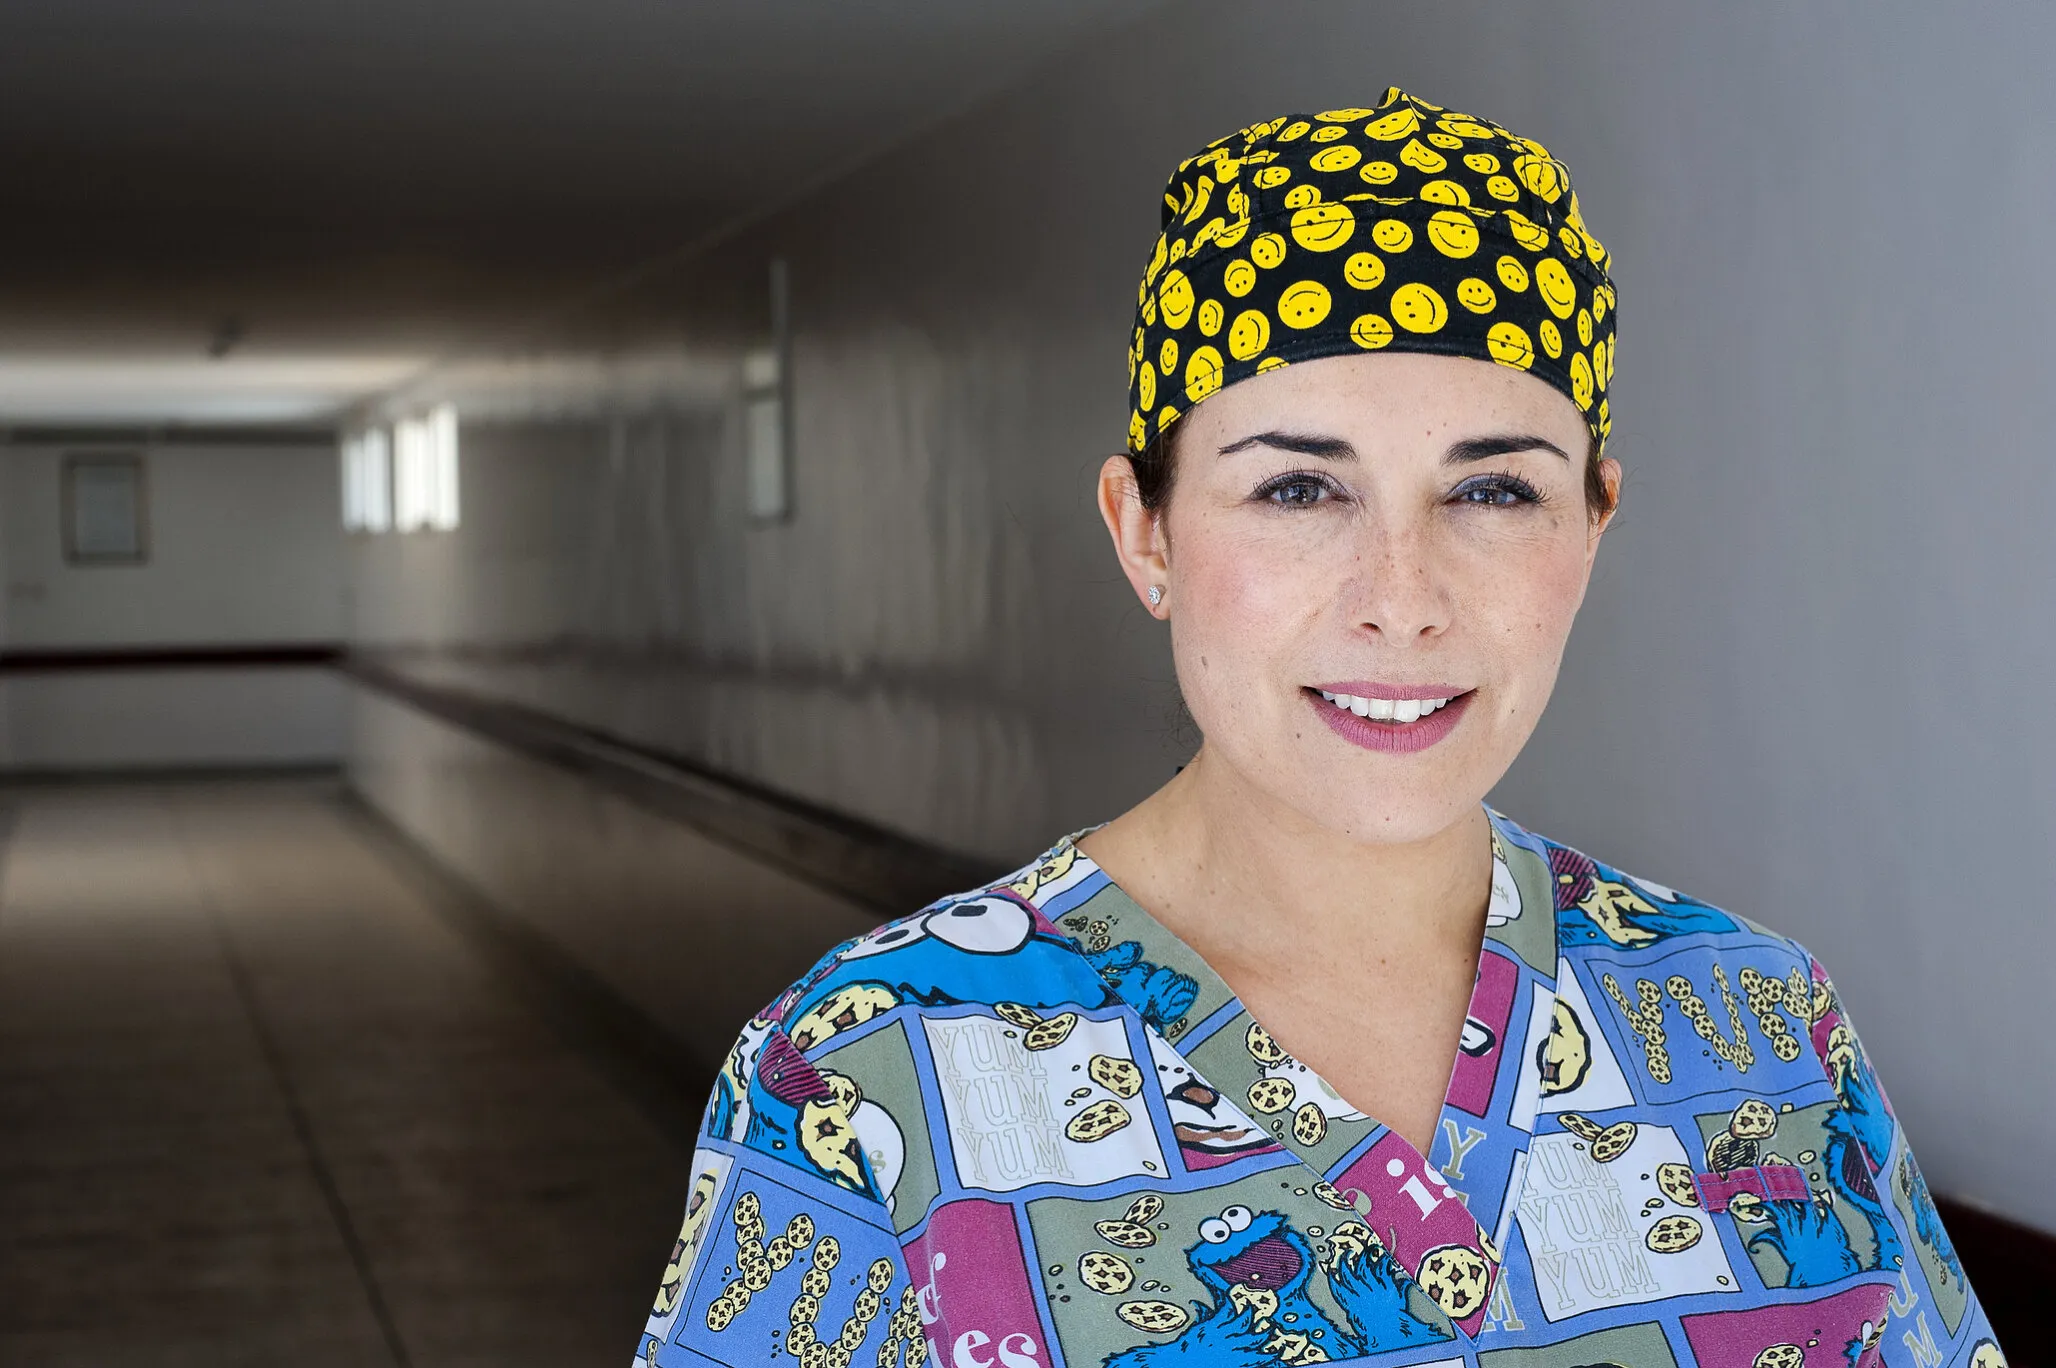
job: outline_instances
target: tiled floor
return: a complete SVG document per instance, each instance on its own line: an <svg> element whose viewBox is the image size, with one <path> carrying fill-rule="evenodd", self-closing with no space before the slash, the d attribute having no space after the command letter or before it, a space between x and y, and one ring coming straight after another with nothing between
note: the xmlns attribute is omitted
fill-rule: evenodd
<svg viewBox="0 0 2056 1368"><path fill-rule="evenodd" d="M526 1365L626 1367L677 1225L687 1138L640 1108L437 910L442 891L370 836L333 787L314 780L41 790L0 793L10 823L0 890L0 1362L9 1365Z"/></svg>

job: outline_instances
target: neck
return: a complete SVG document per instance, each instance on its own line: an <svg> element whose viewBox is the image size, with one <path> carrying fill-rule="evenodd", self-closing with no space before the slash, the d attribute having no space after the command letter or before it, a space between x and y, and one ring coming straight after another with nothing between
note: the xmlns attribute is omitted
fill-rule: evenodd
<svg viewBox="0 0 2056 1368"><path fill-rule="evenodd" d="M1314 947L1334 962L1405 964L1438 953L1474 954L1491 890L1490 823L1482 807L1473 806L1447 828L1421 840L1403 843L1365 842L1324 826L1254 789L1204 749L1155 795L1082 841L1085 852L1171 929L1222 969L1238 965L1261 975L1278 967L1282 950Z"/></svg>

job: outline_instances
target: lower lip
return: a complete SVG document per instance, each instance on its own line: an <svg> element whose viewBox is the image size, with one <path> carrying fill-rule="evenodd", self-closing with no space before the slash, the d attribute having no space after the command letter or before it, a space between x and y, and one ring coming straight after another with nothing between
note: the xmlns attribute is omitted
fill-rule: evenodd
<svg viewBox="0 0 2056 1368"><path fill-rule="evenodd" d="M1305 695L1332 730L1355 745L1374 751L1408 753L1420 751L1439 742L1456 727L1474 693L1459 694L1443 707L1411 723L1394 723L1359 717L1352 711L1336 707L1317 692L1309 691Z"/></svg>

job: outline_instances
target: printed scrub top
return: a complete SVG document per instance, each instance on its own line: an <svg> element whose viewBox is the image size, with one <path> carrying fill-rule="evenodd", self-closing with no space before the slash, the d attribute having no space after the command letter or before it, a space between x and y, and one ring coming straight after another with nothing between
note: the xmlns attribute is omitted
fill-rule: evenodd
<svg viewBox="0 0 2056 1368"><path fill-rule="evenodd" d="M1332 1362L1483 1368L1799 1368L2005 1364L1892 1110L1826 974L1801 946L1745 920L1535 836L1493 811L1494 882L1475 990L1430 1156L1353 1107L1270 1038L1213 971L1067 840L1015 875L839 946L743 1031L719 1078L697 1149L685 1222L637 1353L637 1363L982 1368L1203 1368Z"/></svg>

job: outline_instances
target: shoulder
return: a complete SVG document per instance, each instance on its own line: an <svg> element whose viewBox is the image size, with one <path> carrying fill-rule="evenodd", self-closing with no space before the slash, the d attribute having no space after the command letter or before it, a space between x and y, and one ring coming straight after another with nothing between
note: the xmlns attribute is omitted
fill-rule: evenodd
<svg viewBox="0 0 2056 1368"><path fill-rule="evenodd" d="M1627 952L1674 952L1690 948L1709 959L1758 958L1767 954L1810 967L1816 963L1803 945L1762 922L1528 830L1494 810L1495 858L1512 866L1525 866L1528 877L1517 881L1530 887L1545 886L1555 918L1559 948L1566 957Z"/></svg>
<svg viewBox="0 0 2056 1368"><path fill-rule="evenodd" d="M758 1023L783 1034L801 1054L811 1057L837 1039L899 1009L939 1009L962 1005L1024 1004L1036 1008L1103 1000L1104 986L1078 942L1045 914L1045 907L1087 878L1103 879L1067 837L1035 860L984 885L949 896L834 947L765 1009Z"/></svg>

